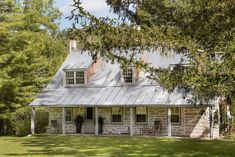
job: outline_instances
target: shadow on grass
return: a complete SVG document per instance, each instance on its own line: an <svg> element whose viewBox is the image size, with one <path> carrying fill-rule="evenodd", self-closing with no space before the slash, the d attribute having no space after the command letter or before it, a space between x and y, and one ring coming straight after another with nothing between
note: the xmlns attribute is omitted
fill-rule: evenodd
<svg viewBox="0 0 235 157"><path fill-rule="evenodd" d="M12 139L6 139L10 142L16 142L19 140L21 140L22 147L25 147L27 153L13 153L5 154L3 155L22 156L168 156L193 157L200 156L207 157L218 156L229 157L235 156L235 141L210 140L188 139L175 139L152 137L110 137L78 136L55 136L57 135L45 136L37 135L37 136Z"/></svg>

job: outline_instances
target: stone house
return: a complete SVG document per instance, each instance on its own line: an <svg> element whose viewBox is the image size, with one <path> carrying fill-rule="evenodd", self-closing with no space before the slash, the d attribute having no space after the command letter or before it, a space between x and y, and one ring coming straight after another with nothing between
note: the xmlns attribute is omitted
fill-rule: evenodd
<svg viewBox="0 0 235 157"><path fill-rule="evenodd" d="M123 68L117 63L113 63L105 61L100 58L94 62L88 52L81 52L76 49L76 42L71 40L70 47L70 52L50 83L42 91L39 95L30 105L32 108L31 129L34 134L35 108L44 106L48 109L49 115L49 120L48 133L74 134L77 132L74 120L78 115L83 119L81 133L108 134L122 134L139 135L147 133L155 126L156 121L160 122L157 135L170 136L203 137L219 138L219 109L218 102L214 101L206 105L194 105L189 102L190 96L184 95L183 91L177 90L171 93L169 93L153 81L148 79L143 71L132 66ZM176 65L186 65L182 61L181 56L177 55L165 57L155 53L147 52L137 58L149 63L155 67L170 68ZM99 118L103 118L102 128L100 132Z"/></svg>

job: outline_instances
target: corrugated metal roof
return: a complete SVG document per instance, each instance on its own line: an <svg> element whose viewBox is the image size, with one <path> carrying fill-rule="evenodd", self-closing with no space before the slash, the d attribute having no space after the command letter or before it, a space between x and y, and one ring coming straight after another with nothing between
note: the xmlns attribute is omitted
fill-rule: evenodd
<svg viewBox="0 0 235 157"><path fill-rule="evenodd" d="M189 97L187 98L183 98L183 93L179 91L176 91L171 94L165 91L153 81L148 79L144 76L139 78L134 84L130 85L124 85L121 78L120 65L103 62L101 66L95 74L91 78L91 79L87 85L80 86L74 87L63 87L63 70L87 68L93 63L92 59L88 52L83 52L77 51L70 53L52 80L48 85L30 105L31 106L134 106L152 106L156 105L160 106L191 105L188 101ZM162 57L159 52L154 53L149 53L146 61L156 67L168 68L169 64L177 64L182 62L182 56L177 55L169 57Z"/></svg>

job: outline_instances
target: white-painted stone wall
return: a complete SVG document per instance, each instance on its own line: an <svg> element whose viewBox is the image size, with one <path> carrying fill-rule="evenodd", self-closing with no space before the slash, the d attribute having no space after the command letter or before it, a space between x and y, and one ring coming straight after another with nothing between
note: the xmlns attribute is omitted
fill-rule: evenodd
<svg viewBox="0 0 235 157"><path fill-rule="evenodd" d="M197 107L198 108L192 107L181 107L181 123L176 125L172 125L172 136L186 136L195 138L202 137L210 137L210 132L209 111L209 107L205 108ZM103 117L104 119L103 134L129 134L130 116L130 108L126 107L123 107L123 118L121 124L113 124L111 121L111 109L108 107L102 107L98 109L99 115ZM147 107L147 123L144 125L153 126L155 119L161 119L162 122L161 127L161 135L167 135L167 107ZM62 108L56 108L54 107L49 109L49 117L50 121L49 124L49 132L54 133L61 133L61 122ZM78 115L85 116L85 107L73 107L73 119ZM66 133L76 133L76 127L74 121L70 122L66 122ZM218 139L219 135L219 124L213 124L213 137ZM134 123L133 129L135 134L140 134L140 130L144 127L143 123L142 125ZM58 124L58 129L53 129L51 126L51 120L56 120L57 118ZM81 131L84 132L84 126ZM215 111L216 109L212 110Z"/></svg>

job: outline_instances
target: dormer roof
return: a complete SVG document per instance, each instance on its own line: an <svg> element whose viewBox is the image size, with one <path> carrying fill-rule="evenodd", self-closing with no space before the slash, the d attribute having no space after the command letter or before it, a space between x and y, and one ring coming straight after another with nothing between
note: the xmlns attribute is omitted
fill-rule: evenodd
<svg viewBox="0 0 235 157"><path fill-rule="evenodd" d="M86 52L76 51L72 51L68 56L65 61L63 65L63 70L70 70L87 69L93 62L92 57L90 56L88 52L84 51Z"/></svg>

